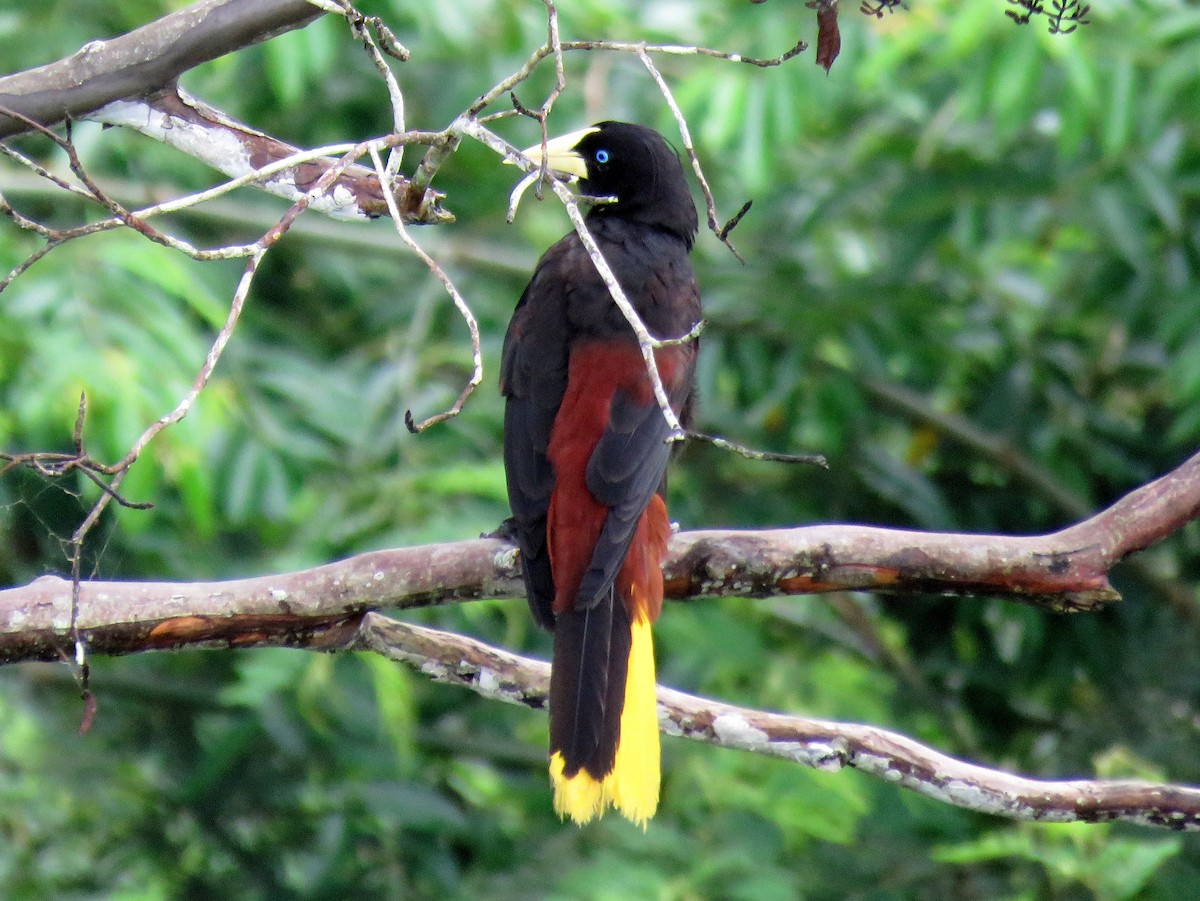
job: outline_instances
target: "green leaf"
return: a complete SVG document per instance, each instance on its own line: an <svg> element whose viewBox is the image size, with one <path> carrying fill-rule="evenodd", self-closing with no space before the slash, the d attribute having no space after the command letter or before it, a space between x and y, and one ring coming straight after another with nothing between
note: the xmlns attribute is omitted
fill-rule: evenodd
<svg viewBox="0 0 1200 901"><path fill-rule="evenodd" d="M1154 840L1124 840L1116 839L1107 844L1097 855L1094 864L1094 879L1097 897L1106 901L1125 901L1136 897L1144 890L1158 870L1169 860L1179 855L1183 848L1183 840L1177 836Z"/></svg>
<svg viewBox="0 0 1200 901"><path fill-rule="evenodd" d="M1132 130L1136 75L1131 57L1126 53L1119 53L1113 61L1111 91L1108 100L1102 140L1103 151L1106 157L1113 158L1124 152L1129 143Z"/></svg>
<svg viewBox="0 0 1200 901"><path fill-rule="evenodd" d="M359 656L370 672L381 722L396 752L398 776L412 776L416 760L415 729L417 717L410 673L405 667L374 653L364 653Z"/></svg>
<svg viewBox="0 0 1200 901"><path fill-rule="evenodd" d="M1140 217L1136 209L1128 202L1128 198L1117 188L1111 185L1101 185L1094 189L1093 196L1096 211L1100 222L1116 249L1132 267L1141 269L1147 265L1148 260L1143 231L1140 227Z"/></svg>

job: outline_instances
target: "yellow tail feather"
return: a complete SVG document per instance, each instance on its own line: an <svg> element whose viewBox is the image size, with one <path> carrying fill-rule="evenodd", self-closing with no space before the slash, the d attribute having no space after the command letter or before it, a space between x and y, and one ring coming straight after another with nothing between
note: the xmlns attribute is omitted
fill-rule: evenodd
<svg viewBox="0 0 1200 901"><path fill-rule="evenodd" d="M565 760L558 750L551 757L550 774L554 792L554 807L560 817L569 817L580 825L600 816L612 805L628 819L645 829L648 821L656 813L660 787L660 741L657 712L655 667L650 621L640 614L633 622L624 704L621 714L619 741L613 770L598 781L583 768L571 777L564 776Z"/></svg>

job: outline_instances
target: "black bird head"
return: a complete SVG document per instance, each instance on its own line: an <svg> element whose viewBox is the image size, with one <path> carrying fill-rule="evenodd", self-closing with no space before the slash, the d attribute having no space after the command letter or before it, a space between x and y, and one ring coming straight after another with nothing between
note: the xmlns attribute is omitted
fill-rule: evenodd
<svg viewBox="0 0 1200 901"><path fill-rule="evenodd" d="M698 229L698 218L681 162L676 152L658 132L640 125L613 121L604 121L586 129L552 139L546 145L548 167L554 171L577 176L582 194L599 198L615 198L614 202L597 204L588 216L613 216L659 228L677 234L691 247ZM542 146L538 145L523 152L536 162L542 159Z"/></svg>

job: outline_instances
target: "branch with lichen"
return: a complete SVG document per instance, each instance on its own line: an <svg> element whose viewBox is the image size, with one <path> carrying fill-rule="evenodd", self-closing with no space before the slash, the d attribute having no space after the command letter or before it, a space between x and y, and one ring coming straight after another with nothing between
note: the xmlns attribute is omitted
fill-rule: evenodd
<svg viewBox="0 0 1200 901"><path fill-rule="evenodd" d="M1107 822L1116 820L1186 831L1200 830L1200 787L1139 781L1033 779L958 760L901 734L870 725L830 721L739 707L659 686L657 694L659 725L664 734L788 760L828 772L850 767L888 783L967 810L1015 819L1043 822ZM370 651L411 666L436 681L468 687L484 697L544 709L551 677L549 664L507 652L463 636L367 614L322 637L322 647Z"/></svg>
<svg viewBox="0 0 1200 901"><path fill-rule="evenodd" d="M230 177L232 186L252 185L293 202L308 192L321 176L338 163L336 158L360 145L360 141L303 151L236 121L174 86L142 99L115 101L89 114L87 118L104 124L128 127L206 163ZM393 175L390 199L373 168L353 164L343 168L341 174L320 197L313 199L308 208L339 218L371 219L388 214L391 199L407 223L436 224L453 221L453 216L441 207L442 195L431 191L413 198L408 181ZM371 146L393 148L440 139L440 135L400 130L371 142Z"/></svg>

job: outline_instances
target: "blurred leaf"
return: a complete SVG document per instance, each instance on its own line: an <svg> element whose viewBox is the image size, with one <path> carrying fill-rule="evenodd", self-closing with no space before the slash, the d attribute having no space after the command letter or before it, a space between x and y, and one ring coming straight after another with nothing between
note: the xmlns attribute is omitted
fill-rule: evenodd
<svg viewBox="0 0 1200 901"><path fill-rule="evenodd" d="M1053 826L1024 827L1011 830L997 830L977 841L934 851L935 858L950 863L961 864L1014 857L1020 857L1040 864L1056 884L1082 886L1091 889L1099 901L1123 901L1138 895L1156 870L1181 850L1180 839L1137 840L1113 838L1097 841L1095 833L1104 828L1079 824Z"/></svg>
<svg viewBox="0 0 1200 901"><path fill-rule="evenodd" d="M1135 73L1132 60L1128 54L1121 54L1116 57L1112 74L1112 86L1105 123L1105 129L1103 135L1103 149L1106 156L1115 157L1125 149L1129 140L1133 117L1133 106Z"/></svg>
<svg viewBox="0 0 1200 901"><path fill-rule="evenodd" d="M416 760L415 733L416 713L409 670L376 654L368 653L359 656L369 669L374 686L381 722L395 747L397 759L397 775L402 776L412 776Z"/></svg>

